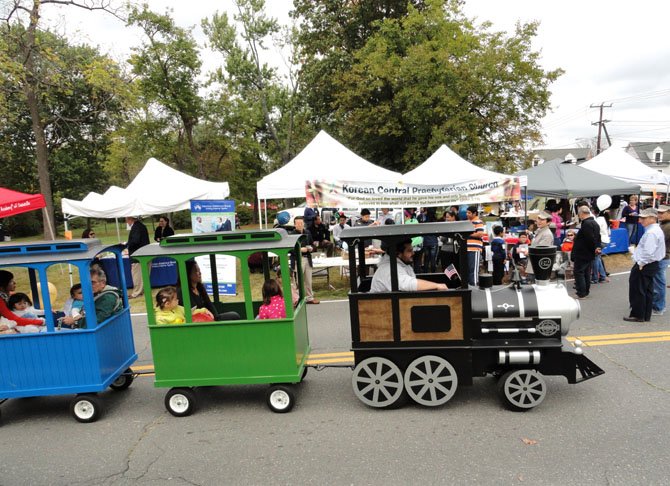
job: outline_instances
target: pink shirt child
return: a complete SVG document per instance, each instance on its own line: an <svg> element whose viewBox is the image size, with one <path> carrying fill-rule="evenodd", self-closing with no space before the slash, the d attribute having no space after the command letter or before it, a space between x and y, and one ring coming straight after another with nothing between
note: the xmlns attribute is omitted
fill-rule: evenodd
<svg viewBox="0 0 670 486"><path fill-rule="evenodd" d="M286 317L286 313L284 301L283 297L279 295L273 295L270 300L270 304L266 305L261 305L259 309L259 319L277 319Z"/></svg>

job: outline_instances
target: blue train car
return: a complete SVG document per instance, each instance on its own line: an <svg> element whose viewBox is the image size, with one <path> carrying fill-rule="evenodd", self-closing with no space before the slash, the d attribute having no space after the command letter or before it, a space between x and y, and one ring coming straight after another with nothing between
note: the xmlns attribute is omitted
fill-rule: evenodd
<svg viewBox="0 0 670 486"><path fill-rule="evenodd" d="M39 242L0 245L0 270L19 274L16 279L21 285L17 289L31 296L34 308L44 317L44 326L39 328L39 332L0 334L0 403L12 398L68 394L76 394L69 407L73 415L79 422L93 422L100 417L101 405L96 393L109 388L121 391L131 385L133 375L130 366L137 358L134 345L129 305L124 281L119 289L106 288L95 296L89 269L102 254L115 259L119 274L123 275L121 247L117 245L104 245L97 239L84 240ZM59 274L66 281L68 272L80 281L83 299L83 308L80 314L85 317L70 329L65 327L62 313L54 301L54 286L48 279ZM96 313L96 299L104 292L115 292L117 300L110 316L99 322ZM61 284L67 292L70 284Z"/></svg>

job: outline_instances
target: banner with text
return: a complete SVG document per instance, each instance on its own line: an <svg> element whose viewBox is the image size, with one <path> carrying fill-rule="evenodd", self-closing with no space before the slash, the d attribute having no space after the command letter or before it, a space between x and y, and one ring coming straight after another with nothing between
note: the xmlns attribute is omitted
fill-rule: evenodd
<svg viewBox="0 0 670 486"><path fill-rule="evenodd" d="M355 181L333 181L329 182L316 180L306 182L306 196L308 204L315 203L321 207L420 207L486 203L519 200L521 196L519 177L510 177L494 179L478 179L451 184L427 185L396 183L375 183Z"/></svg>

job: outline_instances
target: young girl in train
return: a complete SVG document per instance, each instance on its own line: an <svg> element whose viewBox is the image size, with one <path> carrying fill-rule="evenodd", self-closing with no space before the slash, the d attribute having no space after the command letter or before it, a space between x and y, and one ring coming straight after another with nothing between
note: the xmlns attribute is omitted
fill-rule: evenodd
<svg viewBox="0 0 670 486"><path fill-rule="evenodd" d="M18 292L9 297L8 306L15 315L27 319L34 319L43 318L44 312L35 309L31 300L27 294ZM20 333L31 333L46 332L46 326L42 325L28 325L24 326L16 326L16 331Z"/></svg>
<svg viewBox="0 0 670 486"><path fill-rule="evenodd" d="M263 305L260 305L258 319L278 319L286 317L286 312L283 295L280 287L277 281L273 279L266 280L262 288Z"/></svg>
<svg viewBox="0 0 670 486"><path fill-rule="evenodd" d="M179 305L178 300L177 292L175 287L167 287L160 289L156 296L156 302L157 306L155 309L156 324L183 324L185 321L185 314L184 307Z"/></svg>

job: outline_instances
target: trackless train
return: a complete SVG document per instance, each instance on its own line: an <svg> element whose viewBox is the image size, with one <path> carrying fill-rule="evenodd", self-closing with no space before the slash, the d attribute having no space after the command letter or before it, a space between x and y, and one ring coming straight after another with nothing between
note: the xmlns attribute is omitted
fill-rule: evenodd
<svg viewBox="0 0 670 486"><path fill-rule="evenodd" d="M454 239L459 274L467 275L466 238L474 229L468 221L350 228L341 233L349 248L351 346L354 356L352 384L355 397L372 408L396 407L405 396L424 406L443 406L461 386L472 384L474 378L495 374L503 403L512 410L528 410L540 404L548 394L544 375L563 375L573 384L605 373L584 355L577 340L574 346L565 339L571 323L579 318L580 308L561 283L548 281L555 250L547 247L532 256L538 283L524 286L517 280L506 286L474 288L443 273L423 274L419 278L446 284L446 291L399 292L396 258L390 258L391 292L370 293L371 267L366 260L366 242L377 238L388 251L409 237L431 234ZM267 384L266 403L275 412L289 412L295 404L294 388L306 375L310 350L306 304L300 253L302 238L280 229L177 235L139 249L133 256L142 266L156 387L168 388L163 404L175 416L186 416L195 411L198 386L245 384ZM75 393L71 410L76 419L85 423L98 419L102 404L96 393L110 387L119 390L129 387L135 374L129 367L136 360L121 249L119 245L103 245L97 240L71 241L0 245L0 269L25 269L35 305L45 311L46 328L39 334L0 334L0 402L10 398ZM75 268L82 285L86 325L78 329L62 329L49 295L48 268L58 263L68 263ZM174 262L183 301L185 324L157 324L151 293L151 266L155 259ZM120 304L115 314L99 323L96 318L96 300L89 276L88 267L102 256L110 257L121 284ZM264 279L275 278L275 270L288 277L280 280L287 317L283 319L256 319L262 301L246 262L261 253ZM193 260L198 262L211 285L215 314L227 320L196 320L197 306L188 284ZM238 272L235 291L226 290L223 274L228 267Z"/></svg>

